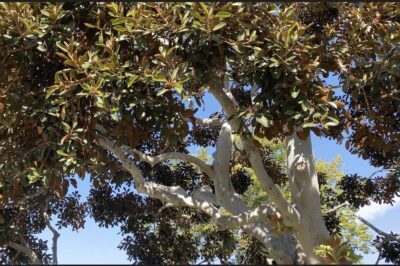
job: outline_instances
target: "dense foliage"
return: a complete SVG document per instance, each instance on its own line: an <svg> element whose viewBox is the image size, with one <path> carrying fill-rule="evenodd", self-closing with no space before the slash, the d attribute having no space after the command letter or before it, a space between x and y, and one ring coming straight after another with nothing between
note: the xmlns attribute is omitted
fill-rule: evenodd
<svg viewBox="0 0 400 266"><path fill-rule="evenodd" d="M120 246L135 263L187 263L199 260L228 262L235 251L240 262L268 263L267 256L254 251L258 241L233 229L218 229L209 216L193 208L181 207L164 208L162 201L136 193L137 185L114 155L99 145L99 125L117 145L140 150L150 155L172 152L189 153L190 146L215 147L221 126L202 126L196 119L198 109L208 105L203 100L205 94L216 84L228 83L230 94L238 104L238 111L227 120L239 117L242 125L235 133L245 139L254 138L261 151L264 167L276 184L290 200L285 162L275 156L276 151L261 144L266 140L282 141L300 127L297 136L305 141L312 131L316 136L344 142L349 151L386 170L382 176L361 177L357 173L332 178L332 171L321 172L319 178L322 204L326 210L347 202L353 211L372 202L391 203L400 190L400 91L398 87L400 74L400 8L398 3L209 3L0 3L0 244L4 246L15 240L31 248L44 263L51 261L46 243L32 235L44 230L46 222L44 213L55 214L58 227L71 226L75 229L83 227L85 215L90 214L102 226L120 226L124 236ZM168 186L180 186L189 194L204 186L215 192L213 180L194 165L184 162L164 162L153 166L135 157L131 159L142 172L145 180ZM251 165L239 140L235 142L231 178L235 191L247 199L246 203L252 207L273 201L256 186ZM399 261L398 242L379 236L376 241L385 260L395 263ZM332 235L345 235L340 215L334 212L324 215L326 226ZM87 175L93 186L87 203L80 202L77 193L68 193ZM1 261L25 263L28 259L9 246L1 253ZM339 80L338 88L325 83L328 76ZM273 226L279 232L286 232L279 222ZM212 118L222 118L226 112L213 113Z"/></svg>

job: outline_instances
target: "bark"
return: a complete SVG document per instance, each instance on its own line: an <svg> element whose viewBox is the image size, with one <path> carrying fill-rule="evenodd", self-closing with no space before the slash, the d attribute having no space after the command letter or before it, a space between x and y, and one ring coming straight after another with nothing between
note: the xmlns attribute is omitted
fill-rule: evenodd
<svg viewBox="0 0 400 266"><path fill-rule="evenodd" d="M248 233L252 235L267 247L269 247L270 253L278 263L288 264L292 264L295 259L294 254L290 252L292 248L285 240L290 239L286 236L274 237L272 233L272 226L266 223L267 219L261 219L261 213L252 213L248 214L248 208L244 202L234 190L231 180L230 166L230 162L233 143L233 139L230 123L224 123L221 129L217 144L216 151L214 156L215 160L214 167L215 172L214 181L217 200L221 203L221 205L231 213L236 216L224 218L220 218L220 222L223 221L223 226L227 226L226 222L231 225L235 224L236 226L245 224L242 228ZM253 220L258 221L263 221L263 223L249 223ZM246 222L242 219L249 216L252 217ZM270 211L275 210L272 208L267 209Z"/></svg>
<svg viewBox="0 0 400 266"><path fill-rule="evenodd" d="M362 217L356 214L355 215L356 219L357 218L363 223L369 227L378 234L388 238L393 241L396 241L400 243L400 237L397 237L393 235L387 233L381 230L366 220Z"/></svg>
<svg viewBox="0 0 400 266"><path fill-rule="evenodd" d="M222 126L222 125L225 121L225 119L219 118L196 118L195 116L195 123L196 125L204 127L204 126L217 127ZM193 122L190 118L184 117L182 119L188 122Z"/></svg>
<svg viewBox="0 0 400 266"><path fill-rule="evenodd" d="M58 238L60 237L60 233L54 228L50 221L50 217L47 212L48 204L48 199L47 199L44 204L43 209L43 216L45 220L46 224L46 225L52 233L53 234L52 241L52 263L53 265L57 265L58 263Z"/></svg>
<svg viewBox="0 0 400 266"><path fill-rule="evenodd" d="M148 155L140 151L126 147L117 147L114 141L107 139L107 133L101 126L97 127L99 133L98 144L113 153L122 163L123 168L131 174L135 181L137 191L166 202L166 206L185 206L195 208L204 212L211 216L216 223L222 227L240 226L270 249L270 253L278 263L292 264L297 263L320 263L319 258L314 254L313 249L328 239L329 235L324 223L321 208L317 175L312 155L311 139L302 141L294 134L287 139L287 161L293 205L286 200L267 172L262 162L261 155L252 138L240 132L242 121L236 116L238 109L237 103L230 91L225 89L220 79L213 82L210 91L220 104L225 114L226 119L204 120L200 125L218 125L222 124L214 158L214 164L210 166L200 159L188 154L175 152L162 154L155 156ZM145 180L140 170L130 158L147 162L152 166L170 160L179 160L192 163L210 177L214 181L215 196L209 187L203 187L197 190L190 195L180 187L166 186ZM233 134L239 134L244 145L246 154L257 178L278 209L271 206L249 211L245 203L235 191L231 182L230 162L233 145ZM278 217L282 216L284 222L295 234L295 238L292 232L282 233L277 236L272 233L271 221L273 216ZM222 207L232 214L231 216L223 216L217 206Z"/></svg>
<svg viewBox="0 0 400 266"><path fill-rule="evenodd" d="M286 143L287 155L287 162L289 182L291 193L292 201L301 215L300 225L296 227L296 235L299 241L302 245L311 263L319 263L319 258L314 255L313 249L325 241L329 239L329 233L325 225L321 209L320 194L317 173L312 152L311 137L309 137L305 140L301 140L295 132L287 137Z"/></svg>
<svg viewBox="0 0 400 266"><path fill-rule="evenodd" d="M299 219L299 215L296 209L286 201L282 194L274 184L271 178L266 171L262 162L261 155L258 149L255 145L252 139L249 139L242 136L241 137L245 148L246 154L249 160L257 178L275 203L284 216L285 220L288 224L298 223ZM224 88L219 85L220 82L216 82L214 86L210 87L210 91L220 104L225 112L227 117L234 117L229 122L233 131L238 132L240 128L241 123L240 119L234 116L238 110L236 104L232 99Z"/></svg>
<svg viewBox="0 0 400 266"><path fill-rule="evenodd" d="M155 156L145 155L144 153L132 150L124 149L115 145L115 143L103 135L98 136L98 144L111 152L122 162L123 168L131 174L135 181L138 192L147 194L147 195L161 200L172 206L184 206L198 209L210 215L220 226L225 227L220 212L213 204L215 201L234 215L240 215L248 210L246 205L234 191L230 178L230 160L232 145L232 137L229 124L226 124L221 130L221 136L218 141L216 159L214 169L202 162L186 154L171 153ZM140 170L128 157L134 155L141 160L149 162L152 165L171 159L178 159L190 162L198 166L207 173L211 175L210 178L215 181L216 195L214 195L205 187L201 188L190 195L180 187L165 186L151 182L145 180ZM292 264L296 257L291 246L285 244L290 237L285 235L277 237L273 235L271 226L264 219L263 223L255 223L243 225L243 229L271 249L271 254L278 263ZM100 129L103 134L107 133L103 129ZM238 226L242 225L242 222L235 225Z"/></svg>
<svg viewBox="0 0 400 266"><path fill-rule="evenodd" d="M9 242L8 245L10 247L21 253L25 254L29 259L31 263L37 265L41 265L42 263L42 262L34 251L30 248L24 245L17 243L13 242Z"/></svg>
<svg viewBox="0 0 400 266"><path fill-rule="evenodd" d="M266 171L262 162L260 151L258 149L251 138L241 136L245 148L246 154L257 177L265 190L269 195L277 206L280 212L282 213L284 221L288 226L292 226L296 231L301 232L301 246L307 248L307 259L312 263L319 263L319 259L315 257L313 250L313 240L308 238L307 237L307 231L301 223L300 218L300 213L285 199L280 191L274 184L271 178ZM227 117L231 118L229 122L234 132L239 132L241 125L241 120L234 115L238 112L237 104L232 95L224 87L218 79L218 76L210 84L210 91L220 104ZM284 250L291 250L286 254L292 254L291 257L296 257L297 262L304 261L304 255L302 250L298 248L296 240L292 240L291 242L286 244Z"/></svg>

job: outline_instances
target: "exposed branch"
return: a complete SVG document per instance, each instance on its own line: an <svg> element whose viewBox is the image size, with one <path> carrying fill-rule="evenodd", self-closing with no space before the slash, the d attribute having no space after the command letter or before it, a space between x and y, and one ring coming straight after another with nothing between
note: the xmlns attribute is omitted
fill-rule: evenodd
<svg viewBox="0 0 400 266"><path fill-rule="evenodd" d="M176 187L166 186L147 181L144 178L139 168L131 161L126 153L127 151L115 145L115 143L104 136L99 135L97 139L98 144L112 153L122 162L123 168L131 174L135 181L136 187L138 192L147 194L151 197L159 199L175 206L183 206L195 208L204 212L215 220L220 219L221 215L218 209L202 197L196 197L195 193L190 197L185 190L178 186ZM243 229L247 232L251 234L264 244L271 247L274 251L276 261L283 263L292 263L295 259L297 254L291 254L292 250L288 244L281 241L282 236L277 237L273 234L271 225L264 223L243 224ZM228 163L228 171L226 171L226 157L230 157L231 150L225 150L225 153L229 151L229 154L224 156L224 162L220 161L224 166L223 173L228 173L228 177L224 176L219 176L224 178L224 182L230 182L229 167ZM223 206L235 215L239 214L243 211L248 211L244 203L237 208L231 209L225 205ZM166 156L155 158L146 156L141 156L148 160L152 159L152 163L158 160L162 161L174 158ZM224 138L221 142L232 141L230 131L225 130L229 128L228 125L224 128L226 134L230 138ZM211 168L207 170L212 176L216 177L218 172ZM99 132L106 133L101 127ZM223 146L232 148L228 144ZM194 162L198 163L197 158ZM137 152L133 153L138 156ZM244 206L243 210L240 206Z"/></svg>
<svg viewBox="0 0 400 266"><path fill-rule="evenodd" d="M188 162L193 164L198 167L211 178L214 176L213 171L210 165L208 165L202 160L194 156L188 154L177 152L171 152L165 153L155 156L148 155L136 149L130 149L126 146L122 146L121 149L133 155L137 155L135 157L150 164L153 167L158 164L170 160L176 160Z"/></svg>
<svg viewBox="0 0 400 266"><path fill-rule="evenodd" d="M167 203L175 205L181 205L189 207L194 207L200 209L212 217L218 217L218 210L205 200L194 198L188 195L184 189L178 186L166 186L145 180L139 168L128 158L123 149L117 146L109 139L103 136L99 136L98 141L99 145L110 151L122 162L124 169L130 173L135 180L137 191L143 193L147 194L152 197L159 199Z"/></svg>
<svg viewBox="0 0 400 266"><path fill-rule="evenodd" d="M202 186L202 187L193 191L192 196L198 199L201 199L206 201L214 205L216 205L217 202L215 194L212 191L211 187L207 185L206 186Z"/></svg>
<svg viewBox="0 0 400 266"><path fill-rule="evenodd" d="M376 175L377 174L385 171L389 171L392 169L382 169L378 170L372 173L369 177L369 179Z"/></svg>
<svg viewBox="0 0 400 266"><path fill-rule="evenodd" d="M378 265L379 261L380 261L382 252L382 248L377 249L379 250L379 253L377 259L375 263L375 265Z"/></svg>
<svg viewBox="0 0 400 266"><path fill-rule="evenodd" d="M277 236L273 234L273 227L268 223L270 220L261 218L258 212L249 214L246 204L234 190L231 180L230 163L233 141L230 123L224 123L221 129L220 134L218 139L214 156L215 161L214 168L215 176L214 185L218 202L226 209L235 216L231 217L221 218L216 219L220 226L242 225L242 228L248 233L252 235L262 243L270 248L274 258L279 263L290 264L295 261L296 255L290 252L296 249L290 249L294 244L294 238L288 237L286 234ZM260 223L258 222L248 223L254 221L263 221Z"/></svg>
<svg viewBox="0 0 400 266"><path fill-rule="evenodd" d="M17 208L22 206L28 201L37 197L41 195L45 192L46 192L46 188L45 187L41 187L39 190L31 194L29 194L27 195L15 204Z"/></svg>
<svg viewBox="0 0 400 266"><path fill-rule="evenodd" d="M139 179L141 179L140 183L143 183L144 181L139 169L128 159L125 153L127 153L132 156L148 163L153 167L157 164L170 160L176 160L188 162L193 164L198 167L212 179L214 174L210 165L208 165L202 160L194 156L188 154L177 152L171 152L165 153L155 156L148 155L136 149L131 149L127 146L115 147L113 143L106 138L101 135L99 139L99 144L112 152L119 158L123 158L122 163L123 161L124 166L132 175L139 176ZM97 124L96 128L101 134L105 134L108 132L101 126ZM107 147L103 146L106 145Z"/></svg>
<svg viewBox="0 0 400 266"><path fill-rule="evenodd" d="M247 156L255 173L256 176L266 191L271 197L285 218L286 222L298 223L300 218L296 209L285 199L268 174L263 165L260 153L252 139L241 138L243 142ZM233 131L238 132L241 124L240 118L234 117L238 110L236 101L232 100L231 93L223 87L217 79L211 86L209 90L217 100L223 109L227 117L233 117L228 121L232 127Z"/></svg>
<svg viewBox="0 0 400 266"><path fill-rule="evenodd" d="M18 252L25 254L29 259L31 263L37 265L41 265L42 263L42 262L34 251L30 248L24 245L14 242L9 242L7 245L12 248L16 250Z"/></svg>
<svg viewBox="0 0 400 266"><path fill-rule="evenodd" d="M214 117L216 118L195 118L196 125L198 125L204 127L206 126L215 127L221 126L225 121L226 120L222 118L218 118ZM188 122L192 122L191 118L183 117L184 120Z"/></svg>
<svg viewBox="0 0 400 266"><path fill-rule="evenodd" d="M400 237L397 237L387 233L381 230L366 220L362 217L356 214L354 214L356 218L357 218L363 223L369 227L378 234L388 238L394 241L400 242Z"/></svg>
<svg viewBox="0 0 400 266"><path fill-rule="evenodd" d="M335 212L344 207L348 206L350 204L347 202L340 204L331 209L324 212L324 214L334 213Z"/></svg>
<svg viewBox="0 0 400 266"><path fill-rule="evenodd" d="M58 263L58 238L60 237L60 233L54 228L50 222L50 217L47 212L48 204L48 200L47 198L43 207L43 216L45 220L46 224L46 225L53 234L52 241L52 263L53 265L57 265Z"/></svg>
<svg viewBox="0 0 400 266"><path fill-rule="evenodd" d="M97 139L98 144L107 150L113 153L122 163L123 168L130 173L134 180L135 180L135 184L137 188L138 192L144 192L143 187L146 182L140 170L134 163L130 161L128 157L121 148L117 147L116 144L107 138L100 135Z"/></svg>
<svg viewBox="0 0 400 266"><path fill-rule="evenodd" d="M214 171L215 173L214 184L217 201L221 203L221 205L234 215L238 214L242 212L247 211L247 207L243 200L241 200L239 195L235 191L231 181L230 163L231 159L231 154L233 142L232 140L231 127L228 123L224 123L220 131L219 137L216 146L216 150L214 154Z"/></svg>
<svg viewBox="0 0 400 266"><path fill-rule="evenodd" d="M219 224L224 228L229 228L237 226L241 226L247 224L263 222L274 219L278 220L281 219L281 215L275 207L269 205L265 206L261 206L251 211L244 212L238 215L232 216L222 216L215 220Z"/></svg>

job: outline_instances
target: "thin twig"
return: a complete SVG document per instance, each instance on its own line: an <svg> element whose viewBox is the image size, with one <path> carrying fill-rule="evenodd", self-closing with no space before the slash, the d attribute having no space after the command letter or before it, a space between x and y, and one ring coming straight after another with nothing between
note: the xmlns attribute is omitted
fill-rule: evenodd
<svg viewBox="0 0 400 266"><path fill-rule="evenodd" d="M375 265L379 265L378 264L381 258L382 248L381 246L378 250L379 250L378 258L377 259Z"/></svg>
<svg viewBox="0 0 400 266"><path fill-rule="evenodd" d="M361 90L363 94L367 107L369 114L370 118L372 115L372 110L368 100L367 95L365 91L364 87L361 87Z"/></svg>
<svg viewBox="0 0 400 266"><path fill-rule="evenodd" d="M326 211L325 213L324 211L324 214L328 214L334 212L335 212L340 209L344 207L350 205L348 204L350 203L346 202L344 203L343 203L331 209Z"/></svg>
<svg viewBox="0 0 400 266"><path fill-rule="evenodd" d="M49 203L49 199L46 199L43 208L43 216L45 220L46 224L49 229L53 234L52 241L52 263L53 265L57 265L58 263L58 238L60 237L60 233L54 228L50 222L50 217L47 212L48 205Z"/></svg>

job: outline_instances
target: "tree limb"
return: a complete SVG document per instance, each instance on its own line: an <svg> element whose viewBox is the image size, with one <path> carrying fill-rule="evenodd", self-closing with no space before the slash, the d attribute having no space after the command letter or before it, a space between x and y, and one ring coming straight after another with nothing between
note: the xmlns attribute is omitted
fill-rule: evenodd
<svg viewBox="0 0 400 266"><path fill-rule="evenodd" d="M197 125L204 127L207 126L214 127L218 127L222 125L225 121L225 119L221 118L216 118L218 117L212 118L197 118L195 117L196 126ZM183 117L184 120L188 122L192 122L191 118Z"/></svg>
<svg viewBox="0 0 400 266"><path fill-rule="evenodd" d="M100 134L97 139L98 144L115 155L122 163L123 168L130 173L135 181L137 191L171 204L178 206L185 206L199 209L209 215L216 221L221 217L219 210L209 202L200 197L189 196L185 190L178 186L175 187L162 185L151 182L145 180L140 170L128 157L127 151L115 145L115 142ZM264 223L243 224L243 229L254 236L265 245L270 245L275 252L275 257L278 262L290 263L295 260L296 254L291 254L291 250L288 245L284 246L280 238L284 236L277 237L273 234L271 225ZM228 173L228 177L220 176L226 179L222 182L230 182L229 167L226 163L226 158L229 158L231 150L229 148L229 154L223 156L223 161L217 163L223 166L223 173ZM230 142L232 141L228 124L224 131L229 138L223 138L222 143L228 142L228 145L224 144L223 146L228 147ZM248 211L244 203L245 208L229 209L229 205L224 207L234 214L239 214L243 211ZM218 170L210 169L210 174L218 179ZM157 160L172 159L172 157L165 156L163 157L158 157ZM155 159L147 156L141 156L148 159ZM100 128L100 132L104 134L104 130ZM224 149L224 153L228 153L228 149ZM216 189L220 186L215 185ZM219 165L215 168L219 169ZM228 166L228 171L225 170ZM156 162L154 160L150 162Z"/></svg>
<svg viewBox="0 0 400 266"><path fill-rule="evenodd" d="M300 217L296 209L284 198L282 194L273 182L271 177L268 174L263 165L260 153L252 139L242 137L242 139L247 156L254 171L256 176L265 190L271 197L284 217L284 220L289 223L298 224ZM228 121L235 132L238 132L241 123L240 119L233 116L238 112L237 103L228 95L232 95L222 86L216 80L215 83L211 84L209 89L223 109L227 117L234 117Z"/></svg>
<svg viewBox="0 0 400 266"><path fill-rule="evenodd" d="M362 217L356 214L354 214L356 218L357 218L363 223L369 227L378 234L388 238L394 241L400 242L400 237L397 237L387 233L381 230L366 220Z"/></svg>
<svg viewBox="0 0 400 266"><path fill-rule="evenodd" d="M50 222L50 217L47 212L48 204L48 200L47 198L43 207L43 216L45 220L46 224L46 225L53 234L52 241L52 263L53 265L57 265L58 263L58 238L60 237L60 233L54 228Z"/></svg>
<svg viewBox="0 0 400 266"><path fill-rule="evenodd" d="M109 139L103 136L98 136L98 144L111 152L122 162L124 169L130 173L135 180L136 188L138 192L147 194L152 197L174 205L181 205L189 207L194 207L200 209L212 217L218 217L218 210L208 202L202 199L194 199L190 196L187 193L184 189L178 186L166 186L145 180L139 168L128 158L123 149L117 146Z"/></svg>
<svg viewBox="0 0 400 266"><path fill-rule="evenodd" d="M231 181L231 175L230 166L232 147L233 144L231 131L231 127L228 123L224 123L220 131L219 137L216 146L216 150L214 154L214 174L215 172L214 182L215 192L217 200L225 208L230 212L235 215L248 210L245 203L235 191Z"/></svg>
<svg viewBox="0 0 400 266"><path fill-rule="evenodd" d="M41 265L42 263L42 262L34 251L30 248L24 245L16 243L17 242L9 242L7 245L12 248L16 250L18 252L25 254L29 259L31 263L37 265Z"/></svg>
<svg viewBox="0 0 400 266"><path fill-rule="evenodd" d="M140 160L144 161L148 163L153 167L158 164L170 160L176 160L188 162L193 164L198 167L212 179L214 175L212 167L208 165L202 160L192 155L179 152L169 152L154 156L148 155L136 149L131 149L124 145L120 147L116 148L111 142L104 137L100 136L99 141L103 142L102 146L106 144L109 150L113 152L118 158L124 158L125 163L124 165L130 173L140 176L142 175L138 173L139 169L123 154L126 152L130 155ZM97 125L96 128L103 135L107 133L103 126ZM119 154L117 156L116 152Z"/></svg>
<svg viewBox="0 0 400 266"><path fill-rule="evenodd" d="M224 123L221 129L214 155L214 170L215 174L214 185L218 202L226 209L234 215L233 217L222 217L216 219L220 226L244 225L241 227L248 233L252 235L265 245L270 248L274 258L279 263L289 264L295 262L296 254L290 253L296 249L291 249L291 245L294 244L293 237L289 237L285 234L277 236L273 234L273 229L268 220L261 217L259 213L252 213L248 215L248 209L245 203L234 190L231 180L230 165L230 161L233 143L233 138L230 123ZM249 223L246 222L261 221L263 222ZM287 242L281 240L288 240Z"/></svg>
<svg viewBox="0 0 400 266"><path fill-rule="evenodd" d="M326 214L327 214L335 212L344 207L348 206L350 204L347 202L340 204L331 209L328 210L323 213Z"/></svg>
<svg viewBox="0 0 400 266"><path fill-rule="evenodd" d="M45 192L46 192L46 188L45 187L41 187L39 190L31 194L29 194L27 195L15 204L17 206L15 207L20 207L28 201L37 197L41 195Z"/></svg>
<svg viewBox="0 0 400 266"><path fill-rule="evenodd" d="M222 227L227 229L232 227L245 225L247 224L264 222L267 220L277 219L281 219L281 215L275 207L268 205L266 206L262 206L258 207L252 211L246 211L234 216L222 216L216 219L216 222L222 226Z"/></svg>
<svg viewBox="0 0 400 266"><path fill-rule="evenodd" d="M131 154L135 154L135 157L150 164L153 167L158 164L170 160L176 160L188 162L193 164L198 167L212 179L214 174L210 165L208 165L202 160L194 156L188 154L177 152L171 152L165 153L155 156L148 155L136 149L130 149L126 146L122 146L121 149Z"/></svg>

